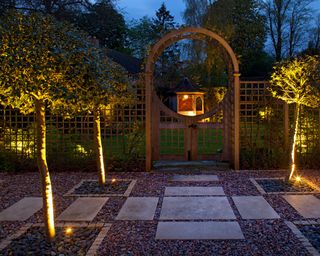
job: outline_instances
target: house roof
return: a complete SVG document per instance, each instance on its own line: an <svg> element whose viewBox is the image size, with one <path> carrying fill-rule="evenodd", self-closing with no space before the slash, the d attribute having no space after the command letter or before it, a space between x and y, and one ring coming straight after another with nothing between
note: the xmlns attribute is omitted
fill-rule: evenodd
<svg viewBox="0 0 320 256"><path fill-rule="evenodd" d="M204 92L197 86L192 84L188 78L185 78L171 91L175 93L184 92Z"/></svg>
<svg viewBox="0 0 320 256"><path fill-rule="evenodd" d="M133 75L133 74L137 74L142 72L142 61L139 59L131 56L112 49L107 49L106 53L109 58L120 65L127 70L127 72Z"/></svg>

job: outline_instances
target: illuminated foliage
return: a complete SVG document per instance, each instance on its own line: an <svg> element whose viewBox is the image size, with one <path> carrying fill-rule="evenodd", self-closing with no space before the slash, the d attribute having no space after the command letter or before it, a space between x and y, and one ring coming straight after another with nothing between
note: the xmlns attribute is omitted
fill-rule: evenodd
<svg viewBox="0 0 320 256"><path fill-rule="evenodd" d="M99 182L103 186L106 180L105 173L105 167L103 155L103 149L101 139L101 134L100 119L103 112L105 114L109 111L105 111L112 105L119 105L128 104L132 101L133 95L128 88L128 76L124 70L118 65L107 58L102 51L96 50L96 52L85 73L83 84L77 92L77 101L72 106L74 112L83 111L90 112L94 114L93 126L94 130L94 146L97 166Z"/></svg>
<svg viewBox="0 0 320 256"><path fill-rule="evenodd" d="M295 151L297 136L297 132L299 125L300 112L301 106L305 106L314 108L319 107L320 103L320 63L319 56L307 56L305 57L297 58L292 60L284 61L275 67L270 82L270 90L273 96L284 101L289 104L295 103L295 113L294 134L292 143L291 158L291 171L288 179L292 178L296 168L295 164Z"/></svg>
<svg viewBox="0 0 320 256"><path fill-rule="evenodd" d="M62 110L66 112L69 108L77 103L78 94L83 90L81 85L85 84L87 71L95 60L94 56L95 50L89 42L87 35L82 33L71 25L55 21L52 17L35 14L26 15L12 11L4 17L0 26L0 103L4 105L19 109L23 113L36 112L37 138L37 160L42 182L44 220L47 236L50 240L55 236L53 203L51 183L46 158L46 135L45 112L47 107L53 111Z"/></svg>

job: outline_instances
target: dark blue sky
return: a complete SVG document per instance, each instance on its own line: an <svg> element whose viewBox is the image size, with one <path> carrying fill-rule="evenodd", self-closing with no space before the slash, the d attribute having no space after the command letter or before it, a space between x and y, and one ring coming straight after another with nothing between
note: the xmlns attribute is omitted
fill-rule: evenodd
<svg viewBox="0 0 320 256"><path fill-rule="evenodd" d="M155 12L161 5L163 1L171 13L175 17L175 21L179 23L183 23L182 14L185 8L184 0L118 0L118 5L124 14L128 22L132 19L138 19L146 15L152 18L155 14ZM318 14L320 11L320 0L314 0L314 4L312 6L317 9Z"/></svg>
<svg viewBox="0 0 320 256"><path fill-rule="evenodd" d="M154 16L157 9L161 6L162 2L164 2L171 14L175 17L175 21L182 24L182 12L184 11L185 5L183 0L117 0L119 7L125 15L126 19L129 21L134 18L134 19L138 19L146 15L150 17Z"/></svg>

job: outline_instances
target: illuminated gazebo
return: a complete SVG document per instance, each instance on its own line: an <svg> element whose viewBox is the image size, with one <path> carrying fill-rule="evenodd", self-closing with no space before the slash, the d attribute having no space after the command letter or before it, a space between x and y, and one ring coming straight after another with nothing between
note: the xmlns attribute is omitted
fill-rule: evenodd
<svg viewBox="0 0 320 256"><path fill-rule="evenodd" d="M173 91L174 95L175 94L177 106L177 113L187 116L194 116L202 114L204 114L204 91L199 88L191 83L188 78L184 78Z"/></svg>

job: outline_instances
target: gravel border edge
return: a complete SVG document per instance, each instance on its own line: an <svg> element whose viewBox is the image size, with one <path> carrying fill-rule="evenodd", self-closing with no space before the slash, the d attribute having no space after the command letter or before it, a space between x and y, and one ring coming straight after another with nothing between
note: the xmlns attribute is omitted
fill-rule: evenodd
<svg viewBox="0 0 320 256"><path fill-rule="evenodd" d="M54 226L59 227L80 227L97 228L101 228L101 229L94 241L90 247L86 254L86 256L94 256L98 250L98 249L110 228L111 228L112 224L108 223L93 223L89 224L83 223L66 222L64 223L58 223ZM21 236L25 233L32 227L42 227L45 225L41 223L31 224L33 223L28 223L23 226L15 233L9 237L3 240L0 244L0 251L4 250L14 239L16 239Z"/></svg>
<svg viewBox="0 0 320 256"><path fill-rule="evenodd" d="M126 191L122 194L81 194L77 194L73 192L78 188L86 181L96 181L98 180L90 179L86 179L82 180L76 185L72 188L66 193L63 195L67 197L69 196L76 197L74 196L83 197L99 197L103 196L110 197L114 196L117 197L129 197L137 181L136 179L116 179L119 181L131 181ZM111 180L106 180L109 181L113 181Z"/></svg>
<svg viewBox="0 0 320 256"><path fill-rule="evenodd" d="M293 222L287 221L285 221L285 223L295 235L306 249L312 256L320 256L320 253L313 247L309 241L301 232L296 226ZM309 222L308 224L310 224Z"/></svg>

